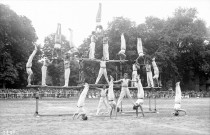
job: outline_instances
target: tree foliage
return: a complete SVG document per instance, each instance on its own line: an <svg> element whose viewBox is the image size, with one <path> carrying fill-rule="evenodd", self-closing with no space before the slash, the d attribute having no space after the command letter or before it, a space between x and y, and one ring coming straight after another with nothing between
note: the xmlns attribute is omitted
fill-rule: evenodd
<svg viewBox="0 0 210 135"><path fill-rule="evenodd" d="M0 4L0 63L1 61L0 68L0 82L2 82L2 86L5 87L18 87L25 86L27 83L27 77L25 69L25 66L28 58L33 49L35 40L36 41L37 37L35 31L35 30L32 25L30 20L27 17L18 15L7 6Z"/></svg>
<svg viewBox="0 0 210 135"><path fill-rule="evenodd" d="M110 59L118 59L117 54L120 49L120 37L123 32L125 34L126 44L126 53L128 61L123 65L124 71L129 73L131 75L132 70L131 69L133 61L137 58L137 50L136 46L137 42L137 38L141 38L143 43L143 49L146 54L151 57L156 57L157 63L160 70L160 76L164 87L170 87L175 85L175 82L179 80L183 82L183 84L188 84L189 80L194 81L197 85L192 89L199 90L199 84L203 85L201 80L204 77L208 78L210 69L209 50L209 44L204 44L204 40L209 38L209 28L206 27L205 22L197 17L197 10L193 8L179 8L175 10L175 11L173 16L166 19L160 19L156 17L146 17L145 23L140 24L136 26L135 22L133 22L126 18L120 17L116 17L113 21L108 24L108 29L105 31L108 33L109 41L109 47ZM89 63L85 72L91 79L88 80L94 80L97 76L99 66L97 66L93 63ZM108 64L107 68L108 74L112 74L114 76L120 73L118 63L118 70L115 72L115 67L117 64ZM89 36L80 47L81 53L87 52L90 42L90 38ZM100 40L96 44L96 54L97 58L102 58L102 44ZM141 67L140 71L142 80L146 80L145 76L146 76L144 67ZM192 87L188 86L185 88L189 89ZM117 74L114 75L113 71Z"/></svg>
<svg viewBox="0 0 210 135"><path fill-rule="evenodd" d="M50 78L47 82L49 85L60 86L64 85L64 66L63 59L61 60L54 60L52 64L48 66L48 78ZM43 55L47 56L50 60L52 58L53 50L54 52L55 38L55 33L54 33L47 36L44 41L44 45L42 49L43 53ZM70 84L68 85L75 85L77 84L78 76L78 63L75 61L71 61L71 68L70 66L71 71L69 81ZM67 41L65 36L63 34L61 40L62 41L61 46L61 50L62 58L64 58L64 54L68 52L70 48L69 46L69 42Z"/></svg>

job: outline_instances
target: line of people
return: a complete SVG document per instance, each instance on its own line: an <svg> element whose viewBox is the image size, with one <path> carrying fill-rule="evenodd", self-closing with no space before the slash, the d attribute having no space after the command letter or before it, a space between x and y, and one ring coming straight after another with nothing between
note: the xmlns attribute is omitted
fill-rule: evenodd
<svg viewBox="0 0 210 135"><path fill-rule="evenodd" d="M110 75L110 80L108 90L104 84L104 87L102 88L96 88L96 89L100 90L101 95L100 96L99 103L97 108L96 115L99 115L102 108L102 104L104 104L106 108L107 112L104 112L109 114L111 119L111 117L114 110L115 111L117 117L117 112L121 111L120 110L120 104L125 96L127 95L133 107L133 110L136 110L136 114L138 118L138 108L140 108L142 113L143 118L144 117L144 113L142 105L143 105L144 101L144 91L143 87L141 83L141 80L139 76L136 77L137 83L137 100L138 101L134 102L130 94L130 92L128 88L128 83L133 81L127 78L127 73L125 73L124 76L124 78L116 81L113 80L115 79L111 76ZM87 120L88 119L86 110L84 108L85 104L85 100L89 89L89 85L86 83L85 82L84 88L81 94L77 103L77 111L74 113L73 118L74 119L76 115L78 119L81 115L83 120ZM180 112L184 112L186 115L186 111L182 109L181 108L181 93L180 82L177 82L176 85L176 93L175 98L174 113L172 113L176 116L178 116ZM121 83L121 93L116 103L116 101L114 93L113 88L114 83Z"/></svg>
<svg viewBox="0 0 210 135"><path fill-rule="evenodd" d="M102 104L104 104L107 110L107 112L105 112L110 114L110 118L112 116L112 112L115 111L116 113L120 111L120 107L119 109L120 104L125 96L127 96L129 99L133 107L133 109L137 110L139 106L141 109L144 117L143 109L142 107L144 96L144 91L139 76L137 76L136 80L137 78L138 99L135 103L132 98L129 90L128 87L129 82L132 82L132 80L128 79L128 75L126 72L124 75L124 78L119 80L114 81L114 79L111 75L110 77L109 86L107 90L106 85L103 86L103 88L97 88L95 89L100 90L100 96L99 103L97 108L96 115L99 115L102 108ZM85 108L84 110L86 96L89 89L89 85L86 83L85 82L84 88L81 94L80 95L77 105L77 110L73 116L73 119L77 114L77 118L79 118L81 115L83 120L87 120L87 116ZM121 83L121 93L116 103L115 95L113 89L114 82L115 83Z"/></svg>

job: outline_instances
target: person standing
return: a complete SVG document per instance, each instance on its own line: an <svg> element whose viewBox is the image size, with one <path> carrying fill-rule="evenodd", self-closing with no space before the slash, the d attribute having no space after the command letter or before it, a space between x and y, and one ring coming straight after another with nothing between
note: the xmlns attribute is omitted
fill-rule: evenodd
<svg viewBox="0 0 210 135"><path fill-rule="evenodd" d="M115 83L121 82L121 90L120 95L117 102L117 112L121 111L120 110L119 105L120 107L120 104L122 101L125 95L126 96L127 95L130 101L133 105L135 104L133 100L132 99L130 92L128 88L128 85L131 80L127 78L128 76L127 72L126 74L125 72L124 77L125 78L112 82Z"/></svg>
<svg viewBox="0 0 210 135"><path fill-rule="evenodd" d="M44 57L44 58L39 61L39 62L43 63L42 70L42 86L47 86L46 83L47 69L47 67L53 62L49 60L48 57Z"/></svg>
<svg viewBox="0 0 210 135"><path fill-rule="evenodd" d="M138 63L137 64L137 60L132 66L133 71L132 74L132 80L131 87L137 87L137 80L136 79L138 74L137 73L137 69L141 68L140 67Z"/></svg>
<svg viewBox="0 0 210 135"><path fill-rule="evenodd" d="M99 81L102 76L103 74L105 78L108 84L109 84L109 82L107 74L106 65L106 59L105 61L103 57L101 61L100 59L100 68L97 79L96 80L95 84L98 84Z"/></svg>
<svg viewBox="0 0 210 135"><path fill-rule="evenodd" d="M68 54L66 53L64 57L64 75L65 83L63 87L68 87L69 82L70 70L70 58Z"/></svg>
<svg viewBox="0 0 210 135"><path fill-rule="evenodd" d="M153 79L152 76L151 65L149 64L149 60L146 61L146 65L147 79L147 87L154 87Z"/></svg>

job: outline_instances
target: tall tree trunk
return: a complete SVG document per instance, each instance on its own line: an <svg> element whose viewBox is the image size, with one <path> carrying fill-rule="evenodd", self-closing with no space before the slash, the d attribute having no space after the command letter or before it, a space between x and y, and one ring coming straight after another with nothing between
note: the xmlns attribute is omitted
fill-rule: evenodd
<svg viewBox="0 0 210 135"><path fill-rule="evenodd" d="M195 91L199 91L199 85L200 79L198 74L196 74L195 77Z"/></svg>

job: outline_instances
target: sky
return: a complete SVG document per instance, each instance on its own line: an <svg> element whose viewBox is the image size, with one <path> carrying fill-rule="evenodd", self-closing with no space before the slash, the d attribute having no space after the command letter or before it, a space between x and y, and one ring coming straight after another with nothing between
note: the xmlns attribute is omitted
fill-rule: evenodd
<svg viewBox="0 0 210 135"><path fill-rule="evenodd" d="M104 29L107 29L107 24L113 20L113 17L118 17L122 16L128 18L132 21L136 21L136 24L144 23L145 17L152 16L157 17L161 19L166 19L171 16L172 16L174 11L179 7L188 8L192 7L197 9L198 13L198 17L204 20L209 28L210 24L210 15L209 17L210 9L210 0L105 0L43 0L1 0L0 3L7 5L19 15L23 15L27 17L31 20L34 27L36 31L38 38L37 43L43 45L44 43L44 38L50 34L56 32L57 27L57 23L61 23L61 30L62 34L66 36L69 40L70 34L67 28L71 28L73 31L73 41L77 47L82 43L84 39L88 37L95 28L96 24L96 16L99 4L102 3L102 24Z"/></svg>

